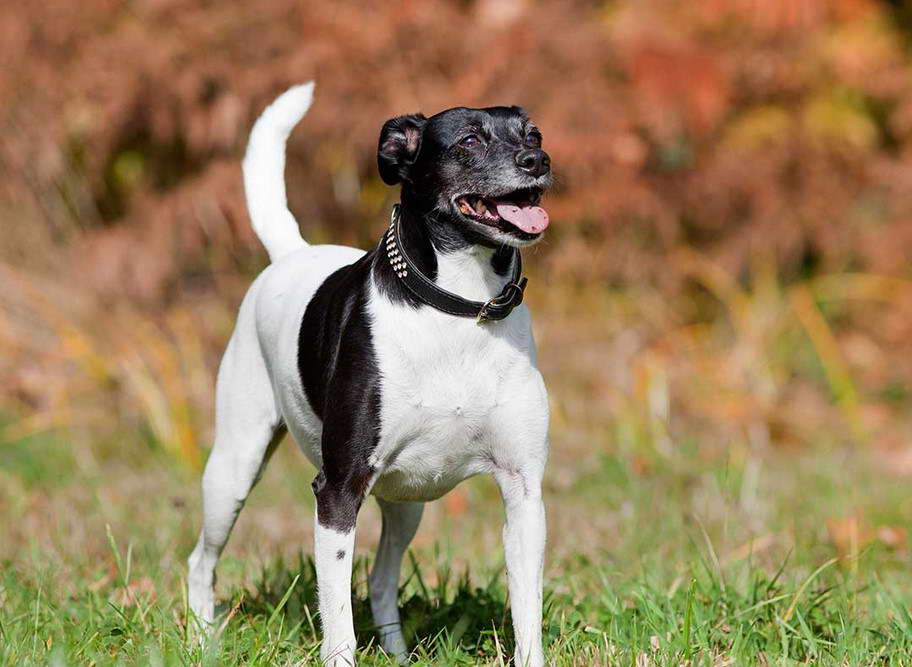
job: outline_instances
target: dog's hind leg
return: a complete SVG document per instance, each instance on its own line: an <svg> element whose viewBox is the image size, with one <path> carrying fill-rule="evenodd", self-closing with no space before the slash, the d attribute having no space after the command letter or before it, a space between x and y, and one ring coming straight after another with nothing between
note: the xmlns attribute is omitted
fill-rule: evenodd
<svg viewBox="0 0 912 667"><path fill-rule="evenodd" d="M216 416L215 439L202 479L203 503L203 525L197 545L189 558L189 605L207 631L214 620L214 568L246 498L262 472L267 460L285 432L273 396L271 384L257 345L252 341L239 341L236 336L230 342L219 371L216 394Z"/></svg>
<svg viewBox="0 0 912 667"><path fill-rule="evenodd" d="M408 651L402 632L398 604L399 582L402 558L419 525L424 507L422 503L396 503L377 499L382 512L382 530L376 560L370 576L370 598L374 621L380 635L382 647L389 653L394 655L399 662L403 662L407 659Z"/></svg>

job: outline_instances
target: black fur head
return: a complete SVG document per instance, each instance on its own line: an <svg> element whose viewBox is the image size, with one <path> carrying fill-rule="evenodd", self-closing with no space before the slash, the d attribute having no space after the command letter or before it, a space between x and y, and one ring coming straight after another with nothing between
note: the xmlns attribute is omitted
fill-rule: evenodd
<svg viewBox="0 0 912 667"><path fill-rule="evenodd" d="M551 184L550 157L541 149L542 135L521 108L514 106L477 109L459 107L447 110L428 118L420 114L402 116L389 120L381 131L378 150L378 165L381 177L390 186L401 182L403 213L422 221L438 249L480 244L491 247L530 245L540 239L548 221L547 214L538 205L543 193Z"/></svg>

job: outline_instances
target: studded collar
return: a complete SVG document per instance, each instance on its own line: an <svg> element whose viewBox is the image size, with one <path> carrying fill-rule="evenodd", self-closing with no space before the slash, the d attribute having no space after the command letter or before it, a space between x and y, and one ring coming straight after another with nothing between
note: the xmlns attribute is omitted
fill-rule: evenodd
<svg viewBox="0 0 912 667"><path fill-rule="evenodd" d="M408 256L401 241L401 224L400 205L396 204L393 208L389 227L381 240L382 248L398 280L415 296L424 303L438 310L455 316L475 318L479 322L502 320L508 316L514 308L522 303L527 279L522 276L522 264L519 249L514 249L515 259L512 276L499 295L485 302L469 300L439 287L433 281L423 274Z"/></svg>

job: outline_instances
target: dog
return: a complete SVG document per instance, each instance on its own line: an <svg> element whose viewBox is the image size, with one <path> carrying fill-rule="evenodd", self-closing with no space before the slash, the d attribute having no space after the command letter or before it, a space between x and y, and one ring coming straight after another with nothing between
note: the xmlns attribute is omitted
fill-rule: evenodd
<svg viewBox="0 0 912 667"><path fill-rule="evenodd" d="M322 631L321 660L330 666L354 665L356 646L351 604L351 583L356 517L367 494L374 495L382 511L382 533L369 582L371 607L383 648L402 662L409 658L397 604L401 559L417 529L425 502L438 499L468 477L489 472L499 485L505 507L504 549L518 665L540 667L544 661L541 641L543 565L546 525L541 485L548 453L549 406L545 385L538 369L529 311L524 304L520 249L539 241L550 220L538 201L551 184L550 158L542 149L542 135L520 107L453 108L429 117L419 114L396 117L382 125L377 157L380 176L387 185L401 185L401 198L378 245L370 251L332 245L308 246L286 204L284 172L286 138L311 106L313 82L288 89L263 112L252 130L242 167L251 222L272 263L256 278L245 297L218 372L214 445L202 477L203 527L189 561L189 603L198 620L208 629L214 621L214 568L238 514L281 438L288 432L316 468L315 560Z"/></svg>

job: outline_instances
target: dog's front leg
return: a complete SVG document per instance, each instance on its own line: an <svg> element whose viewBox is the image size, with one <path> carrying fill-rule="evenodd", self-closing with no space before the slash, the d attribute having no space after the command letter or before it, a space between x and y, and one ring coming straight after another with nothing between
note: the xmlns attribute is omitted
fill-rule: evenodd
<svg viewBox="0 0 912 667"><path fill-rule="evenodd" d="M325 465L313 483L317 503L315 527L315 554L319 607L323 635L321 661L330 667L349 667L355 665L356 638L354 632L351 599L351 582L356 518L370 480L353 477L349 469L345 475L336 474L335 467Z"/></svg>
<svg viewBox="0 0 912 667"><path fill-rule="evenodd" d="M319 606L323 636L321 656L323 663L332 667L348 667L355 664L354 657L356 642L354 633L351 600L352 555L355 533L354 526L347 532L338 531L330 527L322 526L318 517L315 526L315 557L318 586Z"/></svg>
<svg viewBox="0 0 912 667"><path fill-rule="evenodd" d="M495 474L504 501L506 520L503 531L503 538L511 609L516 645L515 664L519 667L541 667L544 663L541 639L542 607L542 579L546 528L545 513L541 493L541 474L524 471L502 471Z"/></svg>

